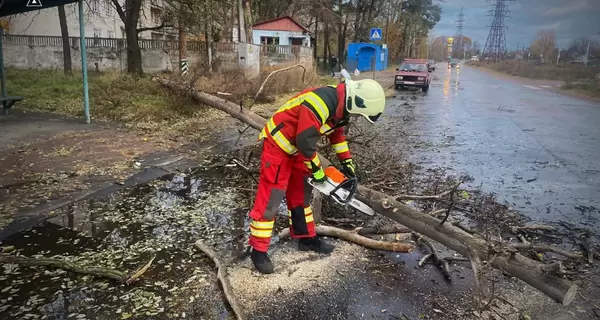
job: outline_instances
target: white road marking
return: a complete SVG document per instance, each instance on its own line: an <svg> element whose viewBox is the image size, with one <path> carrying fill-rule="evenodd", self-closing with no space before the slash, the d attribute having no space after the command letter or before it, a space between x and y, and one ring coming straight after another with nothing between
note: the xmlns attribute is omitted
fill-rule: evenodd
<svg viewBox="0 0 600 320"><path fill-rule="evenodd" d="M550 85L540 85L540 87L547 88L552 88L552 86Z"/></svg>
<svg viewBox="0 0 600 320"><path fill-rule="evenodd" d="M541 88L535 86L529 85L525 85L523 86L534 90L541 90Z"/></svg>

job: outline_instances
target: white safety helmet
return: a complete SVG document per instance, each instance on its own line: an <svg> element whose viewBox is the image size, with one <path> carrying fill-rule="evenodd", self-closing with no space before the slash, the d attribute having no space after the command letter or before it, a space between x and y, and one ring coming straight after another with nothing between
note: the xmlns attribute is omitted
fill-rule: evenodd
<svg viewBox="0 0 600 320"><path fill-rule="evenodd" d="M371 79L355 80L345 79L346 87L346 109L349 114L356 114L364 116L369 122L373 123L379 119L383 112L385 107L385 95L384 90L380 84L376 81Z"/></svg>

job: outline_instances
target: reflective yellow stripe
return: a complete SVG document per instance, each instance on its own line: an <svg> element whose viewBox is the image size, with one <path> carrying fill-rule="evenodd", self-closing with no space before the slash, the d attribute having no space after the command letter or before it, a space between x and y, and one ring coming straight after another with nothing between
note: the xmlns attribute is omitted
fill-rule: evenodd
<svg viewBox="0 0 600 320"><path fill-rule="evenodd" d="M304 99L303 96L305 95L302 95L295 98L289 100L283 105L278 109L276 113L279 113L287 110L299 105L303 100Z"/></svg>
<svg viewBox="0 0 600 320"><path fill-rule="evenodd" d="M319 115L321 119L321 123L325 123L327 120L329 116L329 111L326 105L322 99L314 93L313 92L309 92L305 94L305 98L304 100L310 103L315 109Z"/></svg>
<svg viewBox="0 0 600 320"><path fill-rule="evenodd" d="M327 124L324 124L320 129L320 133L323 135L324 134L328 135L332 133L331 131L329 132L327 131L331 130L331 126Z"/></svg>
<svg viewBox="0 0 600 320"><path fill-rule="evenodd" d="M318 155L317 153L314 158L313 157L312 162L316 164L318 166L320 166L321 165L319 156Z"/></svg>
<svg viewBox="0 0 600 320"><path fill-rule="evenodd" d="M311 207L306 207L304 208L305 222L308 223L313 222L314 220L314 216L313 216ZM292 221L291 216L291 212L292 211L288 210L288 220L290 225L293 224Z"/></svg>
<svg viewBox="0 0 600 320"><path fill-rule="evenodd" d="M253 236L261 238L270 238L272 235L272 229L270 230L261 230L250 228L251 234Z"/></svg>
<svg viewBox="0 0 600 320"><path fill-rule="evenodd" d="M314 158L310 161L305 161L304 163L309 170L310 171L312 172L313 168L311 161L315 164L317 168L321 166L320 159L318 156L318 154L316 154Z"/></svg>
<svg viewBox="0 0 600 320"><path fill-rule="evenodd" d="M299 105L304 101L310 103L318 114L319 119L321 123L325 123L329 115L329 111L324 101L318 96L312 92L308 92L297 97L289 100L279 108L275 114L288 110ZM280 148L290 155L297 153L297 148L289 142L289 140L279 131L272 135L271 135ZM267 123L266 127L261 132L259 136L259 140L268 136L276 127L272 116Z"/></svg>
<svg viewBox="0 0 600 320"><path fill-rule="evenodd" d="M331 145L336 153L337 154L347 152L350 150L346 141L344 141L336 144Z"/></svg>
<svg viewBox="0 0 600 320"><path fill-rule="evenodd" d="M259 221L253 220L250 225L255 228L260 229L272 229L274 225L274 221Z"/></svg>
<svg viewBox="0 0 600 320"><path fill-rule="evenodd" d="M307 223L314 222L314 218L312 214L312 213L309 215L305 216L305 222Z"/></svg>
<svg viewBox="0 0 600 320"><path fill-rule="evenodd" d="M279 147L287 153L291 155L297 153L297 148L291 144L287 138L278 130L272 137ZM267 136L267 132L270 134L276 127L276 126L272 117L267 122L266 126L260 134L259 139L263 138Z"/></svg>
<svg viewBox="0 0 600 320"><path fill-rule="evenodd" d="M261 140L267 137L266 131L264 127L263 128L260 133L259 136L258 140Z"/></svg>

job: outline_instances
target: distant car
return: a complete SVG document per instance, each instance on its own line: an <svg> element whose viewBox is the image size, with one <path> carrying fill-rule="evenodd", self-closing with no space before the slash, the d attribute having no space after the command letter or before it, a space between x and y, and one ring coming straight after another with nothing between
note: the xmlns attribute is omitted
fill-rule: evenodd
<svg viewBox="0 0 600 320"><path fill-rule="evenodd" d="M458 59L452 58L450 61L450 65L451 67L455 67L459 68L459 61Z"/></svg>
<svg viewBox="0 0 600 320"><path fill-rule="evenodd" d="M474 55L476 56L472 56L471 61L479 61L479 60L478 56Z"/></svg>
<svg viewBox="0 0 600 320"><path fill-rule="evenodd" d="M432 78L428 69L428 61L425 59L404 59L400 67L396 69L396 73L394 81L396 89L402 89L406 87L414 87L421 88L423 92L427 92Z"/></svg>
<svg viewBox="0 0 600 320"><path fill-rule="evenodd" d="M431 60L428 60L428 67L430 72L433 71L435 71L435 61L433 59L429 59Z"/></svg>

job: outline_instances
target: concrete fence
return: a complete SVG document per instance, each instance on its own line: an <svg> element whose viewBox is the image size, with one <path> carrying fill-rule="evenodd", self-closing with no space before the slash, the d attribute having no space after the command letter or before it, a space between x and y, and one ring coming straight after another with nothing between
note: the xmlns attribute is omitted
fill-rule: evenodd
<svg viewBox="0 0 600 320"><path fill-rule="evenodd" d="M213 42L210 49L215 67L223 69L244 68L248 70L250 76L257 75L260 71L261 63L270 66L295 62L312 65L312 48L303 46L286 46L258 45L238 43ZM4 35L4 64L8 67L42 69L59 69L63 68L62 38L53 36ZM126 39L118 38L86 38L88 69L104 71L109 70L126 71L126 52L127 46ZM175 40L162 40L140 39L139 43L142 53L142 64L145 72L152 72L173 71L179 68L178 56L179 52L179 42ZM206 42L198 41L187 41L187 59L190 66L206 63ZM81 68L80 37L69 37L73 66L76 70Z"/></svg>

